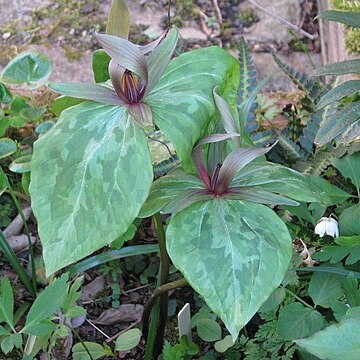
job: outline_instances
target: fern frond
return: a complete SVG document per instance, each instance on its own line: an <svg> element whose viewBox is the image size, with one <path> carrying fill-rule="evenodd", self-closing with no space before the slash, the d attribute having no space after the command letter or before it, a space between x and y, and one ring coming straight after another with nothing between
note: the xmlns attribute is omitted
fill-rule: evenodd
<svg viewBox="0 0 360 360"><path fill-rule="evenodd" d="M240 108L249 101L249 96L255 87L257 82L256 76L256 72L252 57L250 51L244 38L241 38L239 46L239 53L238 57L240 68L240 84L238 92L238 107ZM256 121L255 113L257 106L255 100L251 105L250 110L248 114L247 119L243 119L246 131L250 133L256 131L259 127Z"/></svg>
<svg viewBox="0 0 360 360"><path fill-rule="evenodd" d="M324 89L321 83L317 81L310 79L309 78L306 73L301 73L289 66L283 62L273 52L273 56L275 61L282 71L286 73L298 87L299 89L303 91L307 94L308 100L310 100L310 104L309 104L311 108L315 109L315 105L316 103L324 93Z"/></svg>
<svg viewBox="0 0 360 360"><path fill-rule="evenodd" d="M322 118L316 113L310 115L310 118L302 132L302 134L299 139L301 147L307 152L310 154L314 153L313 152L313 146L315 137L319 129Z"/></svg>
<svg viewBox="0 0 360 360"><path fill-rule="evenodd" d="M311 158L309 158L305 161L299 161L294 165L294 169L305 175L314 175L318 176L322 174L330 164L330 158L334 156L334 152L330 151L328 152L319 152L314 156Z"/></svg>
<svg viewBox="0 0 360 360"><path fill-rule="evenodd" d="M278 137L278 144L283 150L283 156L287 161L294 162L301 159L304 159L304 155L300 147L297 143L290 139L286 136L286 135L282 134Z"/></svg>

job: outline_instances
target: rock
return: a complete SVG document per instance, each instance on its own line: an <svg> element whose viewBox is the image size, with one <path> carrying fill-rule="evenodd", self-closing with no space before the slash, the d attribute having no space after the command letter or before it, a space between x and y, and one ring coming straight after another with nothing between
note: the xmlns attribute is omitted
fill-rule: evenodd
<svg viewBox="0 0 360 360"><path fill-rule="evenodd" d="M272 41L288 43L293 38L291 34L289 33L288 28L285 23L268 14L262 10L247 2L241 4L240 10L251 7L259 17L259 21L252 26L251 32L245 35L245 38L253 41L268 42L274 42ZM299 0L279 0L275 1L271 0L256 0L257 3L266 9L283 18L295 25L299 24L301 17L301 9Z"/></svg>
<svg viewBox="0 0 360 360"><path fill-rule="evenodd" d="M188 40L206 40L207 38L206 34L204 34L201 30L191 27L185 27L179 29L180 35L183 39Z"/></svg>
<svg viewBox="0 0 360 360"><path fill-rule="evenodd" d="M4 40L8 40L6 39L10 38L11 34L10 32L5 32L7 33L4 33L2 37L3 39Z"/></svg>

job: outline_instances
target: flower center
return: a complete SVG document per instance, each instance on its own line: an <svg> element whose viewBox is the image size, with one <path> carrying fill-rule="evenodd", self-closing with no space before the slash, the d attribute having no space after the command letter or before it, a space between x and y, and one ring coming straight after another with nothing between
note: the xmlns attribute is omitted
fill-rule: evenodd
<svg viewBox="0 0 360 360"><path fill-rule="evenodd" d="M138 87L139 84L137 79L131 71L127 70L126 69L122 76L121 82L121 86L123 93L127 100L130 104L138 103L141 99L143 94L143 89Z"/></svg>

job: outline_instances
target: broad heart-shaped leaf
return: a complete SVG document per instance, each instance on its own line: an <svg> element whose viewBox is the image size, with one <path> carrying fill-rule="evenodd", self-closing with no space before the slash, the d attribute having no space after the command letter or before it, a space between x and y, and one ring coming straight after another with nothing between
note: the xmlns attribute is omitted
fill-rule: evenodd
<svg viewBox="0 0 360 360"><path fill-rule="evenodd" d="M233 339L236 339L241 328L245 325L281 282L288 267L292 251L291 238L285 225L272 210L263 205L240 201L224 200L216 197L214 200L196 203L173 216L167 229L167 249L174 264L183 274L192 287L203 297L210 308L223 320Z"/></svg>
<svg viewBox="0 0 360 360"><path fill-rule="evenodd" d="M235 106L237 89L239 85L239 65L236 59L223 50L217 47L209 47L185 53L171 61L164 74L153 90L144 100L152 109L155 123L174 146L185 170L195 171L191 158L192 149L197 141L207 133L208 126L217 114L212 91L214 87L218 86L218 93L222 95L231 106Z"/></svg>
<svg viewBox="0 0 360 360"><path fill-rule="evenodd" d="M60 119L54 128L36 141L34 145L30 191L33 209L38 222L47 274L51 274L69 264L79 260L111 242L124 233L136 217L149 192L153 177L150 157L144 132L130 121L126 107L108 106L93 102L84 102L62 112Z"/></svg>
<svg viewBox="0 0 360 360"><path fill-rule="evenodd" d="M342 320L340 323L332 325L316 333L308 338L295 340L296 343L310 353L316 356L320 359L327 360L354 360L359 358L360 350L360 319L358 318Z"/></svg>
<svg viewBox="0 0 360 360"><path fill-rule="evenodd" d="M24 83L28 85L31 89L37 88L44 84L46 80L47 80L51 73L51 65L46 55L36 52L24 52L12 60L4 69L1 75L1 81L7 84L20 84Z"/></svg>

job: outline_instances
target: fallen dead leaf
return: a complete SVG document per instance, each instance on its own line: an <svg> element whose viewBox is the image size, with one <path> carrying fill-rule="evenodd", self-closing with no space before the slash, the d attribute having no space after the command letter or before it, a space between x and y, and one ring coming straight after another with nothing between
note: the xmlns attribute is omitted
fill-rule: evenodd
<svg viewBox="0 0 360 360"><path fill-rule="evenodd" d="M123 304L118 308L112 308L105 310L96 320L92 320L95 324L104 325L112 325L117 323L126 322L132 322L140 320L142 316L144 310L144 306L140 304Z"/></svg>

